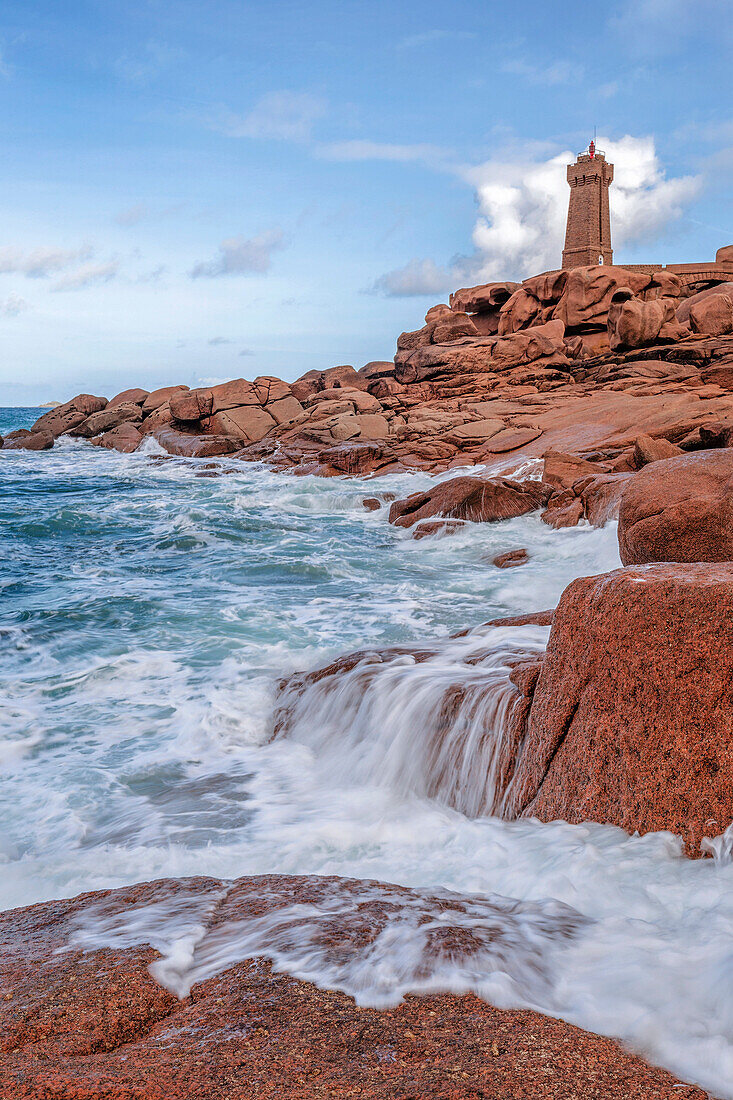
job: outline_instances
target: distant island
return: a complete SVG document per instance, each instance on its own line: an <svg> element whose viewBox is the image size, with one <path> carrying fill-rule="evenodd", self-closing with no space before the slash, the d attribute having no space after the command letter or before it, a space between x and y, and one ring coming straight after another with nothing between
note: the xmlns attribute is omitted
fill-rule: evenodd
<svg viewBox="0 0 733 1100"><path fill-rule="evenodd" d="M60 407L62 403L58 401L50 401L41 404L36 407L43 408L55 408Z"/></svg>

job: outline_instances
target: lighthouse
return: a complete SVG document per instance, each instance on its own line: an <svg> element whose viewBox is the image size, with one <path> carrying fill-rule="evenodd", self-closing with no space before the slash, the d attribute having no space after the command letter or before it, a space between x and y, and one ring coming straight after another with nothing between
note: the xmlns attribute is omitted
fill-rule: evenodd
<svg viewBox="0 0 733 1100"><path fill-rule="evenodd" d="M614 166L606 161L604 152L596 148L595 142L591 141L587 149L578 155L575 163L567 166L567 178L570 188L570 194L564 251L562 257L562 269L601 264L610 264L614 261L611 240L609 201L609 190L614 174Z"/></svg>

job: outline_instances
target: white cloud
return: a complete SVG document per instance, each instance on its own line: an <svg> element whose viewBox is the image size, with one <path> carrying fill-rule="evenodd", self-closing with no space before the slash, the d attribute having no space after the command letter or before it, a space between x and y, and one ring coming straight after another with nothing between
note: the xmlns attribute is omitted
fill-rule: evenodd
<svg viewBox="0 0 733 1100"><path fill-rule="evenodd" d="M341 142L320 145L317 150L318 155L328 159L346 161L354 161L377 160L399 162L421 162L430 163L444 160L450 153L445 149L431 144L423 143L409 144L383 143L366 140L348 140Z"/></svg>
<svg viewBox="0 0 733 1100"><path fill-rule="evenodd" d="M88 263L61 277L51 288L55 291L72 291L84 289L88 287L106 284L116 278L119 270L119 263L115 260L102 263Z"/></svg>
<svg viewBox="0 0 733 1100"><path fill-rule="evenodd" d="M576 158L568 149L545 160L529 163L523 160L491 160L463 171L463 177L475 187L480 215L472 232L476 254L454 265L458 279L488 280L527 276L559 265L563 246L569 193L564 167ZM627 135L616 142L600 137L598 143L615 167L614 181L611 187L612 240L616 254L626 246L650 241L682 214L685 206L700 189L700 177L667 179L662 171L652 137L638 138Z"/></svg>
<svg viewBox="0 0 733 1100"><path fill-rule="evenodd" d="M605 143L608 157L615 165L615 174L610 194L612 223L612 236L615 246L645 243L654 239L672 222L682 216L686 206L700 191L703 182L699 176L690 176L667 179L662 171L652 138L634 138L628 135L618 141Z"/></svg>
<svg viewBox="0 0 733 1100"><path fill-rule="evenodd" d="M414 259L408 262L405 266L382 275L375 283L372 290L388 297L405 297L429 295L437 295L454 288L454 277L448 269L439 267L432 259Z"/></svg>
<svg viewBox="0 0 733 1100"><path fill-rule="evenodd" d="M13 292L4 300L0 301L0 315L11 317L16 316L30 308L28 302Z"/></svg>
<svg viewBox="0 0 733 1100"><path fill-rule="evenodd" d="M231 340L221 336L217 336L208 340L208 346L217 346L229 344L231 343Z"/></svg>
<svg viewBox="0 0 733 1100"><path fill-rule="evenodd" d="M327 105L323 98L307 93L280 91L267 94L258 101L247 115L241 116L230 113L215 123L213 127L231 137L259 139L270 139L303 142L309 141L315 121L326 113Z"/></svg>
<svg viewBox="0 0 733 1100"><path fill-rule="evenodd" d="M0 274L22 274L30 278L45 278L91 256L93 251L88 247L72 250L42 247L25 252L11 246L0 247Z"/></svg>
<svg viewBox="0 0 733 1100"><path fill-rule="evenodd" d="M559 267L563 247L569 195L565 168L576 156L568 150L549 156L535 152L535 160L522 156L501 157L458 170L461 177L475 188L479 214L472 234L474 254L454 259L448 266L440 266L431 259L413 259L403 267L381 276L371 289L390 297L440 295L461 285L513 278L519 279ZM597 141L615 167L614 181L611 187L612 240L617 259L625 247L651 242L681 215L702 186L699 175L666 179L651 137L636 138L628 135L615 142L601 137Z"/></svg>
<svg viewBox="0 0 733 1100"><path fill-rule="evenodd" d="M233 274L264 274L270 269L273 252L284 247L284 235L280 229L272 229L252 238L235 237L223 241L219 248L219 254L213 260L196 264L190 273L192 278L206 277L210 278Z"/></svg>

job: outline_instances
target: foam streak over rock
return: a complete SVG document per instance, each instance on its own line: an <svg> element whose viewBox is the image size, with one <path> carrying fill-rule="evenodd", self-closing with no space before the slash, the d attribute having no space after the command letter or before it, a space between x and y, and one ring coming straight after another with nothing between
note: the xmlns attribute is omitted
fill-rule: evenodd
<svg viewBox="0 0 733 1100"><path fill-rule="evenodd" d="M498 1007L532 1009L622 1040L644 1056L728 1100L733 1096L733 962L728 945L733 928L729 891L733 866L680 862L648 896L645 920L629 892L630 912L623 913L586 893L583 909L543 898L524 902L492 894L458 894L442 889L407 888L370 881L308 877L259 878L222 882L160 883L72 903L61 950L126 950L151 944L162 956L149 967L153 976L177 996L249 959L265 955L279 972L352 995L359 1005L386 1008L398 1004L407 994L474 993ZM669 926L660 925L660 916L681 880L696 884L706 923L700 924L701 912L682 921L668 912ZM663 855L658 845L647 845L649 857ZM12 914L8 940L13 945Z"/></svg>
<svg viewBox="0 0 733 1100"><path fill-rule="evenodd" d="M519 627L482 628L413 653L402 649L362 653L341 660L319 673L296 676L285 682L276 719L277 732L308 746L318 756L328 756L334 782L376 783L424 798L433 798L472 817L500 811L501 797L512 769L517 744L521 737L523 696L509 678L514 664L543 654L549 629L531 625Z"/></svg>

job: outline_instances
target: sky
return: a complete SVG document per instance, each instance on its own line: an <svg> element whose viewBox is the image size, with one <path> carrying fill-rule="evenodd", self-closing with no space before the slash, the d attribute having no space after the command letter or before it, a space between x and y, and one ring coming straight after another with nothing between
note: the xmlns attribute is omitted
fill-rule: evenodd
<svg viewBox="0 0 733 1100"><path fill-rule="evenodd" d="M733 117L730 60L733 43L733 0L526 0L522 2L409 0L134 0L0 0L0 405L25 405L90 392L109 397L128 386L199 385L239 376L276 375L291 381L312 368L393 358L397 334L421 326L426 309L460 286L530 275L559 265L568 195L565 166L598 130L598 145L615 164L611 232L618 262L688 262L711 259L718 247L732 242Z"/></svg>

